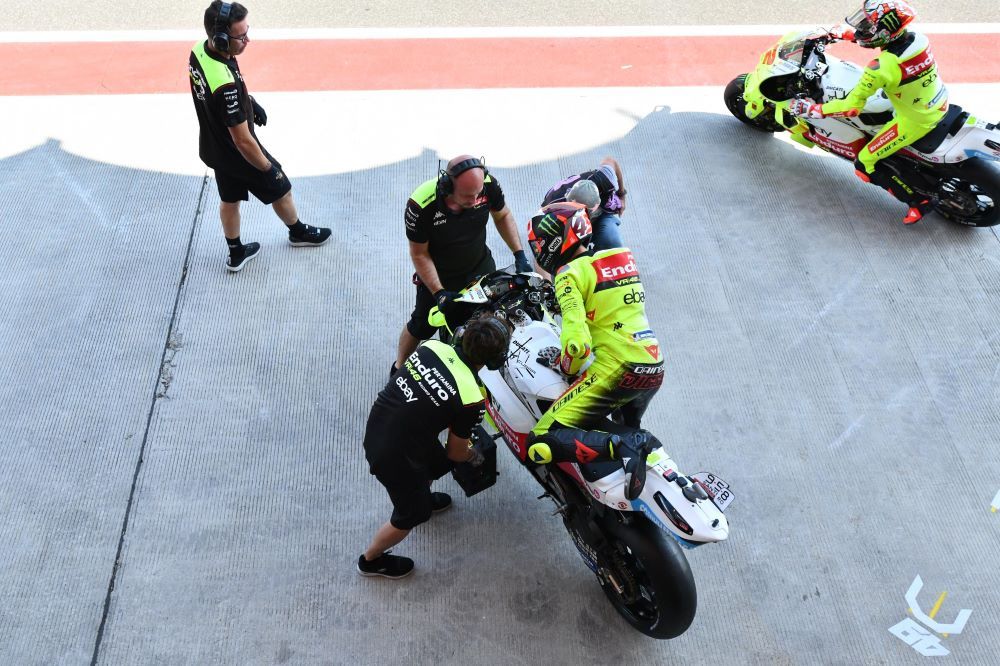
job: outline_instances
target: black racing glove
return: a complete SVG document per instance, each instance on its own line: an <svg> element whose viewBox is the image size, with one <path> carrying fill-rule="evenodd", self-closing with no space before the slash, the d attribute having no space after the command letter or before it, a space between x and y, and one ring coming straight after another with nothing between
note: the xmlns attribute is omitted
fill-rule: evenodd
<svg viewBox="0 0 1000 666"><path fill-rule="evenodd" d="M533 267L524 250L519 250L514 253L515 263L515 268L517 273L528 273L533 272Z"/></svg>
<svg viewBox="0 0 1000 666"><path fill-rule="evenodd" d="M250 98L253 110L253 121L256 126L265 126L267 122L267 115L265 111L253 97Z"/></svg>
<svg viewBox="0 0 1000 666"><path fill-rule="evenodd" d="M458 292L450 291L443 289L441 289L433 295L439 309L442 313L447 315L447 311L449 307L459 295Z"/></svg>
<svg viewBox="0 0 1000 666"><path fill-rule="evenodd" d="M560 359L561 351L559 347L551 346L539 350L536 361L539 365L555 370L560 370Z"/></svg>
<svg viewBox="0 0 1000 666"><path fill-rule="evenodd" d="M279 165L275 162L272 161L271 166L267 172L269 178L275 181L279 181L284 180L285 176Z"/></svg>

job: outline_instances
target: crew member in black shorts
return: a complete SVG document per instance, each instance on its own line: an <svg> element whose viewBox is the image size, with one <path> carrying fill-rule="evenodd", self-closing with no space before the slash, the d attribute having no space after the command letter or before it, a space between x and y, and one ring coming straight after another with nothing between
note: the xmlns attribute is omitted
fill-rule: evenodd
<svg viewBox="0 0 1000 666"><path fill-rule="evenodd" d="M289 243L294 246L319 246L331 237L331 229L308 226L299 220L291 192L291 185L279 162L262 147L252 125L266 125L267 117L263 108L249 95L235 58L246 50L249 40L248 9L239 3L228 3L214 0L205 11L204 24L208 39L195 44L189 58L190 87L200 126L199 154L203 162L214 171L221 202L220 215L229 250L226 268L233 273L239 271L261 251L259 243L242 243L240 239L240 202L248 200L250 192L265 205L270 205L288 228Z"/></svg>
<svg viewBox="0 0 1000 666"><path fill-rule="evenodd" d="M402 541L414 527L428 520L433 512L444 510L451 505L451 498L445 493L431 492L429 483L450 471L455 462L482 463L483 455L471 447L471 432L483 417L484 403L477 372L484 365L492 369L500 368L506 358L510 335L507 324L493 316L486 316L466 324L460 342L453 346L435 340L427 341L409 356L378 395L369 415L363 444L370 471L388 491L393 507L390 520L377 531L371 543L358 560L357 569L362 575L401 578L413 570L412 559L389 554L388 549ZM446 448L438 442L438 433L449 429Z"/></svg>
<svg viewBox="0 0 1000 666"><path fill-rule="evenodd" d="M429 339L436 331L427 321L430 309L437 304L444 314L458 292L472 280L495 270L495 263L486 242L486 225L491 216L502 238L513 253L517 272L528 272L533 269L522 247L515 220L505 201L502 189L481 160L468 154L452 158L436 179L427 180L415 190L407 202L405 220L410 256L415 269L416 303L410 318L400 335L394 370L414 351L421 340Z"/></svg>

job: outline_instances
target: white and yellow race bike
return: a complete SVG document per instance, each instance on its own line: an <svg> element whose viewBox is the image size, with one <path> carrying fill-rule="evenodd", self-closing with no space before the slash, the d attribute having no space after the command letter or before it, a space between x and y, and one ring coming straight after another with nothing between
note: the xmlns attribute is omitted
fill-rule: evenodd
<svg viewBox="0 0 1000 666"><path fill-rule="evenodd" d="M489 434L483 428L474 436L500 439L545 491L541 498L551 499L581 557L596 576L611 604L635 629L653 638L668 639L682 634L694 620L697 604L695 581L683 550L726 540L731 530L724 512L734 498L728 484L713 473L685 474L660 446L626 450L621 461L536 465L527 460L527 437L544 412L569 388L566 377L538 360L544 350L559 346L558 306L551 283L536 274L518 274L510 267L490 274L470 284L456 301L462 311L458 317L449 311L448 319L456 324L487 311L509 322L513 329L507 361L497 372L483 368L479 375L485 387ZM603 430L624 435L634 431L609 420ZM430 320L435 326L448 326L444 317L434 308Z"/></svg>
<svg viewBox="0 0 1000 666"><path fill-rule="evenodd" d="M732 80L725 89L724 98L728 109L736 118L753 128L767 132L792 131L801 120L809 127L805 133L793 132L793 138L852 161L879 130L893 119L892 105L882 90L870 98L861 114L855 117L830 117L819 119L795 119L783 110L792 98L808 98L818 103L844 98L860 80L864 68L828 54L826 47L837 40L824 28L789 33L762 55L755 69ZM935 129L921 139L880 162L893 169L901 187L909 188L931 200L935 211L947 220L969 226L988 227L1000 223L1000 171L992 162L1000 162L1000 127L971 114L956 104L951 104L945 116Z"/></svg>

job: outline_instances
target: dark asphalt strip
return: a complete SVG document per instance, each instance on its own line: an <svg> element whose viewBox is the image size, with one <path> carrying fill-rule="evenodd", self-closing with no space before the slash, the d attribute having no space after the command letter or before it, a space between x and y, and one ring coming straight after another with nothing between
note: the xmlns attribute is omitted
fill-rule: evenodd
<svg viewBox="0 0 1000 666"><path fill-rule="evenodd" d="M134 470L133 476L114 562L104 602L102 614L95 641L91 662L91 666L96 666L105 631L112 598L121 561L125 538L128 530L130 517L134 502L137 484L144 460L146 447L148 442L151 424L157 401L166 394L160 389L168 361L167 356L170 349L178 314L181 296L187 280L194 239L203 210L204 197L209 180L207 174L203 180L192 224L187 247L170 320L160 359L159 369L152 391L152 395L143 436Z"/></svg>

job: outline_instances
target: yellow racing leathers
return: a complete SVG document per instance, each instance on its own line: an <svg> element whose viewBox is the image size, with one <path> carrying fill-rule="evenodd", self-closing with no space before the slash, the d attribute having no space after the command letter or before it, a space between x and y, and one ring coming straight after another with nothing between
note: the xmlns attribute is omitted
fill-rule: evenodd
<svg viewBox="0 0 1000 666"><path fill-rule="evenodd" d="M529 446L529 460L541 463L563 460L590 461L614 456L607 434L593 439L582 432L599 425L615 409L620 408L626 427L639 428L642 415L663 379L663 353L645 315L645 294L632 253L626 248L615 248L577 257L558 271L555 280L556 295L562 311L561 364L567 374L580 373L576 380L546 412L532 431L532 442L542 442Z"/></svg>
<svg viewBox="0 0 1000 666"><path fill-rule="evenodd" d="M857 116L864 107L867 99L882 89L893 106L895 118L883 127L860 152L856 167L868 175L875 173L876 163L925 136L942 120L948 110L948 92L940 77L927 37L920 33L908 32L886 46L882 53L868 65L858 83L845 99L831 101L821 105L821 111L824 116Z"/></svg>

